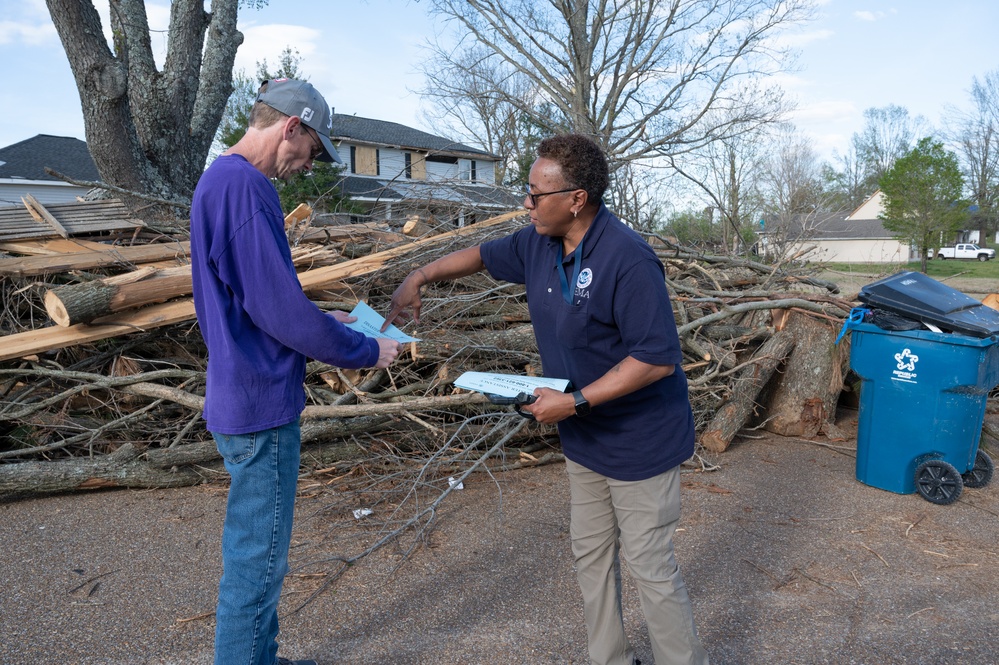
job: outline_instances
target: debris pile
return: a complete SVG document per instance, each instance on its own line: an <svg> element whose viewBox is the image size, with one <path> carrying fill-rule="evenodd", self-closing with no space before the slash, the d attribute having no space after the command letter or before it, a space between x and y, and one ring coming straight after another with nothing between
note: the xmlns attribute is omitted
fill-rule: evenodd
<svg viewBox="0 0 999 665"><path fill-rule="evenodd" d="M97 487L165 487L192 484L221 475L221 463L201 420L206 352L194 317L186 237L159 233L132 220L125 226L58 237L0 240L3 304L0 327L0 496L76 490ZM319 477L338 478L370 474L373 463L385 474L407 469L444 483L468 471L527 466L559 458L556 429L526 422L508 409L452 385L457 376L469 370L540 375L541 368L522 287L478 275L425 288L421 327L403 329L419 338L389 370L348 371L313 362L307 366L307 407L303 417L303 462ZM681 339L700 443L707 450L720 453L747 425L800 436L829 433L846 357L833 340L852 304L836 295L838 287L787 265L768 265L743 258L708 255L681 247L660 236L647 237L663 262ZM524 223L522 210L442 233L422 224L418 238L378 223L315 227L308 207L301 207L285 219L289 240L304 291L323 309L349 311L362 299L384 315L391 293L409 271L451 251L509 233ZM49 236L61 234L49 223Z"/></svg>

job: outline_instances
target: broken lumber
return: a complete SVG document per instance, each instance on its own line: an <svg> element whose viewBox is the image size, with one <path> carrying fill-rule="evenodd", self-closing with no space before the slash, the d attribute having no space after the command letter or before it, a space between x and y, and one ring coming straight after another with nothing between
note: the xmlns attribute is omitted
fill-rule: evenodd
<svg viewBox="0 0 999 665"><path fill-rule="evenodd" d="M784 436L811 438L820 433L839 433L834 427L836 407L843 385L844 368L847 364L848 344L836 345L836 338L841 324L793 309L784 310L783 329L793 335L796 342L783 370L766 389L759 399L768 415L763 426L766 431Z"/></svg>
<svg viewBox="0 0 999 665"><path fill-rule="evenodd" d="M18 358L51 350L183 322L195 317L193 299L186 299L151 305L138 310L130 310L93 320L94 325L78 324L67 327L58 326L17 333L0 338L0 361ZM301 273L299 277L304 291L317 290L346 278L367 274L380 268L389 260L418 249L422 249L459 237L475 233L483 228L507 222L526 213L522 210L504 214L476 224L342 263ZM51 257L67 260L69 257Z"/></svg>
<svg viewBox="0 0 999 665"><path fill-rule="evenodd" d="M104 251L88 251L65 254L0 259L0 274L15 277L36 276L55 273L147 263L172 259L177 260L186 259L190 252L190 243L186 241L132 247L108 246Z"/></svg>
<svg viewBox="0 0 999 665"><path fill-rule="evenodd" d="M64 226L39 202L30 194L26 194L22 197L22 201L30 214L40 223L46 224L52 228L59 235L64 239L68 239L70 234Z"/></svg>
<svg viewBox="0 0 999 665"><path fill-rule="evenodd" d="M50 318L59 326L66 327L81 323L89 323L97 319L119 312L190 295L193 290L192 274L190 264L160 269L148 266L129 272L98 280L59 287L47 291L44 297L45 308ZM292 248L292 262L298 266L311 260L313 253L297 248Z"/></svg>
<svg viewBox="0 0 999 665"><path fill-rule="evenodd" d="M108 245L92 241L80 239L49 239L45 240L28 240L0 242L0 251L31 256L52 255L90 251L102 251L107 249Z"/></svg>

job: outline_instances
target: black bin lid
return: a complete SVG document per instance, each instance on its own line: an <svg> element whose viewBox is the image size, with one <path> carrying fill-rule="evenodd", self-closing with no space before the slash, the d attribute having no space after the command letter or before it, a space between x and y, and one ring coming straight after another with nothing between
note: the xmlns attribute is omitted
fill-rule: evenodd
<svg viewBox="0 0 999 665"><path fill-rule="evenodd" d="M932 324L943 330L981 338L999 334L999 311L984 305L979 301L920 272L904 271L862 287L858 295L860 301L869 306L887 310L914 320Z"/></svg>

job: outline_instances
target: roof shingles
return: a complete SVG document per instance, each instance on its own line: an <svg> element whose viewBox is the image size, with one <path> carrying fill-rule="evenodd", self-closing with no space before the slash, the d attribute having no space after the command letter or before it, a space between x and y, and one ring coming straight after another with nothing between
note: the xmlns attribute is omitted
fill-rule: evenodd
<svg viewBox="0 0 999 665"><path fill-rule="evenodd" d="M87 148L86 143L75 138L40 134L31 138L0 149L0 179L22 178L29 180L40 180L59 181L59 179L46 173L44 169L48 167L78 180L100 180L100 176Z"/></svg>

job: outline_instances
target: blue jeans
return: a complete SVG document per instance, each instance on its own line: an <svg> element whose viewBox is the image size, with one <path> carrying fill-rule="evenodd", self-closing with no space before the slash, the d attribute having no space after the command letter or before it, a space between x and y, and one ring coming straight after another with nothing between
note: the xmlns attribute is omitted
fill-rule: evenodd
<svg viewBox="0 0 999 665"><path fill-rule="evenodd" d="M215 665L273 665L277 662L278 604L283 580L288 570L288 557L300 459L300 428L298 421L280 427L244 435L212 434L231 479L222 539L223 574L220 583L216 620Z"/></svg>

